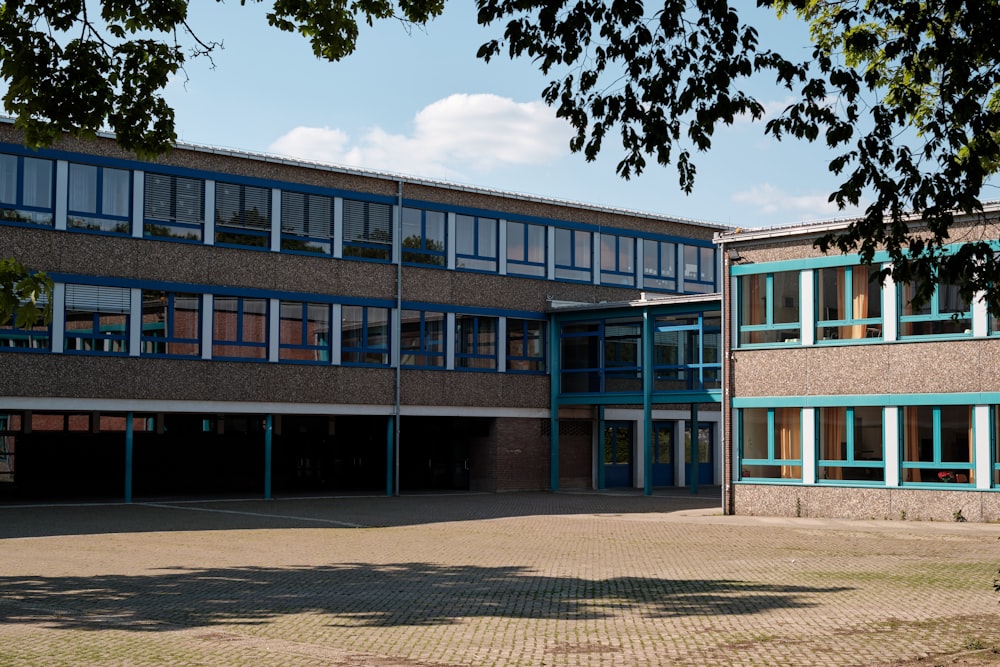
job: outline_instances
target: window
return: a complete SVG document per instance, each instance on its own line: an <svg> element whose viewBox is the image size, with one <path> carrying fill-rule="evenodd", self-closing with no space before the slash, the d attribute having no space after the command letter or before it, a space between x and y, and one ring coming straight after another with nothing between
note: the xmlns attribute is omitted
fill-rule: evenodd
<svg viewBox="0 0 1000 667"><path fill-rule="evenodd" d="M271 190L266 188L217 182L215 196L216 202L215 239L216 244L268 248L270 244L271 216Z"/></svg>
<svg viewBox="0 0 1000 667"><path fill-rule="evenodd" d="M462 269L494 272L498 271L498 223L497 219L462 215L457 215L456 220L456 260L458 268Z"/></svg>
<svg viewBox="0 0 1000 667"><path fill-rule="evenodd" d="M391 260L392 242L392 207L387 204L349 200L343 200L343 223L344 227L343 256L386 261Z"/></svg>
<svg viewBox="0 0 1000 667"><path fill-rule="evenodd" d="M66 285L65 306L65 351L70 352L97 353L127 355L128 351L131 294L129 289L112 287L79 285Z"/></svg>
<svg viewBox="0 0 1000 667"><path fill-rule="evenodd" d="M775 344L799 341L800 327L799 296L799 272L781 272L779 273L746 275L739 278L739 345Z"/></svg>
<svg viewBox="0 0 1000 667"><path fill-rule="evenodd" d="M881 285L878 276L880 267L851 266L817 269L816 274L816 341L874 338L880 339L882 335L882 304Z"/></svg>
<svg viewBox="0 0 1000 667"><path fill-rule="evenodd" d="M0 155L0 219L10 221L49 226L53 226L54 176L54 164L53 160L7 155Z"/></svg>
<svg viewBox="0 0 1000 667"><path fill-rule="evenodd" d="M497 318L493 317L465 315L457 315L456 320L456 339L455 359L456 367L467 369L480 369L497 370Z"/></svg>
<svg viewBox="0 0 1000 667"><path fill-rule="evenodd" d="M126 234L130 233L131 191L131 173L125 170L70 163L68 169L68 209L67 226L71 228Z"/></svg>
<svg viewBox="0 0 1000 667"><path fill-rule="evenodd" d="M676 291L677 287L676 276L676 265L677 261L676 244L668 242L645 239L643 242L643 288L667 291Z"/></svg>
<svg viewBox="0 0 1000 667"><path fill-rule="evenodd" d="M972 431L972 408L968 406L910 406L902 409L903 454L901 463L903 484L912 483L945 483L974 484L974 453Z"/></svg>
<svg viewBox="0 0 1000 667"><path fill-rule="evenodd" d="M635 239L630 237L617 236L609 234L601 234L601 284L607 284L631 286L635 285Z"/></svg>
<svg viewBox="0 0 1000 667"><path fill-rule="evenodd" d="M544 356L545 346L545 323L541 321L507 318L507 343L506 370L512 372L545 372L545 360Z"/></svg>
<svg viewBox="0 0 1000 667"><path fill-rule="evenodd" d="M555 279L589 282L592 280L592 233L584 231L556 228L555 233Z"/></svg>
<svg viewBox="0 0 1000 667"><path fill-rule="evenodd" d="M507 274L538 277L546 278L546 242L547 232L544 226L532 224L515 222L507 222Z"/></svg>
<svg viewBox="0 0 1000 667"><path fill-rule="evenodd" d="M440 312L432 312L412 310L403 310L402 314L400 347L401 351L401 365L405 367L430 368L443 368L445 364L445 314Z"/></svg>
<svg viewBox="0 0 1000 667"><path fill-rule="evenodd" d="M714 248L710 248L687 245L684 249L684 278L685 292L692 293L710 293L716 291L715 282L715 253Z"/></svg>
<svg viewBox="0 0 1000 667"><path fill-rule="evenodd" d="M655 372L654 391L682 391L721 388L721 316L715 313L691 313L656 317L654 324L654 366Z"/></svg>
<svg viewBox="0 0 1000 667"><path fill-rule="evenodd" d="M642 342L642 320L607 320L604 324L604 392L633 392L642 390L641 356Z"/></svg>
<svg viewBox="0 0 1000 667"><path fill-rule="evenodd" d="M901 285L901 300L900 333L901 337L920 336L971 334L971 305L961 297L958 284L938 284L930 300L918 309L911 302L916 293L916 286L911 283Z"/></svg>
<svg viewBox="0 0 1000 667"><path fill-rule="evenodd" d="M793 481L802 481L801 442L801 410L797 408L752 408L739 410L740 430L740 479L745 480L766 480L777 479Z"/></svg>
<svg viewBox="0 0 1000 667"><path fill-rule="evenodd" d="M446 247L445 242L446 214L439 211L433 211L411 208L403 208L402 219L402 235L403 261L412 263L425 264L442 267L446 265Z"/></svg>
<svg viewBox="0 0 1000 667"><path fill-rule="evenodd" d="M282 192L281 203L281 250L286 251L330 255L332 250L334 203L333 197L293 192Z"/></svg>
<svg viewBox="0 0 1000 667"><path fill-rule="evenodd" d="M146 173L144 180L144 236L189 241L201 241L203 236L205 209L205 181L197 179L151 173Z"/></svg>
<svg viewBox="0 0 1000 667"><path fill-rule="evenodd" d="M279 359L282 361L304 363L329 363L331 358L331 340L330 335L331 307L327 304L287 301L281 301L279 308L280 315L279 328Z"/></svg>
<svg viewBox="0 0 1000 667"><path fill-rule="evenodd" d="M881 407L866 406L862 407L831 407L819 408L817 416L817 439L818 447L817 480L822 483L835 483L843 481L884 482L883 427L883 411Z"/></svg>
<svg viewBox="0 0 1000 667"><path fill-rule="evenodd" d="M348 365L372 365L387 366L389 362L389 348L390 344L389 327L389 309L380 307L352 306L342 306L342 331L341 362Z"/></svg>
<svg viewBox="0 0 1000 667"><path fill-rule="evenodd" d="M216 296L213 301L213 359L267 359L268 347L268 299L227 296Z"/></svg>
<svg viewBox="0 0 1000 667"><path fill-rule="evenodd" d="M993 451L992 474L992 485L996 487L1000 486L1000 406L993 406L991 410L993 429L993 438L992 447Z"/></svg>
<svg viewBox="0 0 1000 667"><path fill-rule="evenodd" d="M589 393L601 391L601 356L602 322L576 322L563 324L560 329L560 355L561 367L560 388L563 393Z"/></svg>
<svg viewBox="0 0 1000 667"><path fill-rule="evenodd" d="M200 339L201 323L201 298L199 294L173 292L154 290L142 290L142 356L199 357L201 353Z"/></svg>
<svg viewBox="0 0 1000 667"><path fill-rule="evenodd" d="M17 326L18 308L15 308L8 322L4 324L0 323L0 350L7 349L42 351L49 351L51 344L51 325L43 322L41 317L31 327L24 329ZM34 305L40 317L44 314L42 312L48 304L45 294L40 294ZM30 304L22 302L25 306Z"/></svg>

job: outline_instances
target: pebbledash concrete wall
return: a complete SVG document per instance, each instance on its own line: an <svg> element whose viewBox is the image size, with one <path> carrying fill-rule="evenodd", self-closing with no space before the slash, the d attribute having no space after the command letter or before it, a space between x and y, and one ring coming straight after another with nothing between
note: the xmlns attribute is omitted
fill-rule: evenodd
<svg viewBox="0 0 1000 667"><path fill-rule="evenodd" d="M917 489L803 486L735 483L730 491L733 502L733 513L739 515L794 517L814 517L863 520L900 520L994 522L1000 521L1000 493L992 491L956 491Z"/></svg>

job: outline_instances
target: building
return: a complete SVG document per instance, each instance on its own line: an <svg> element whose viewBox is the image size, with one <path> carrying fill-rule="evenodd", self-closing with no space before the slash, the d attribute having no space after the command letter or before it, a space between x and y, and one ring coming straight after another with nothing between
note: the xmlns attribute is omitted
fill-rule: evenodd
<svg viewBox="0 0 1000 667"><path fill-rule="evenodd" d="M929 304L918 310L911 305L912 285L872 282L870 276L890 260L885 252L876 255L871 266L862 265L857 256L820 253L812 244L820 235L847 226L845 222L723 232L716 238L724 256L727 344L725 409L728 441L723 504L727 513L858 518L992 521L1000 519L1000 458L998 452L1000 389L1000 323L979 300L964 302L954 285L939 285ZM951 238L1000 239L999 207L991 205L983 219L958 218Z"/></svg>
<svg viewBox="0 0 1000 667"><path fill-rule="evenodd" d="M722 226L230 151L182 145L156 163L138 161L105 136L88 142L67 139L50 150L27 150L10 123L0 125L0 252L54 278L53 323L21 331L11 323L0 329L0 494L7 498L82 497L121 499L184 494L271 494L592 488L719 484L722 480L722 322L718 251L712 239Z"/></svg>

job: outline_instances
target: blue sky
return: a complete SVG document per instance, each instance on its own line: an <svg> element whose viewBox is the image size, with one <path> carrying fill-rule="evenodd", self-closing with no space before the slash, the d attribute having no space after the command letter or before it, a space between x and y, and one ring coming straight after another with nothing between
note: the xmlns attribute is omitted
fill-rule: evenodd
<svg viewBox="0 0 1000 667"><path fill-rule="evenodd" d="M178 136L184 142L268 153L554 198L742 226L772 225L849 216L857 211L838 211L825 200L837 182L826 170L830 154L820 146L765 138L762 123L740 122L717 133L711 152L694 156L699 172L692 196L679 190L675 168L652 166L640 177L625 182L614 173L621 151L610 142L596 163L568 151L569 127L539 100L547 79L528 60L483 62L474 57L479 45L502 30L477 26L473 2L448 2L444 15L422 30L407 31L399 22L386 21L362 32L356 53L338 64L317 60L305 38L271 29L264 17L267 5L231 3L192 3L190 22L204 39L224 42L224 49L214 56L214 69L206 60L195 61L167 88L167 101L176 108ZM808 53L805 27L791 18L780 21L761 13L762 42L781 51ZM762 82L758 95L768 109L782 109L790 94Z"/></svg>

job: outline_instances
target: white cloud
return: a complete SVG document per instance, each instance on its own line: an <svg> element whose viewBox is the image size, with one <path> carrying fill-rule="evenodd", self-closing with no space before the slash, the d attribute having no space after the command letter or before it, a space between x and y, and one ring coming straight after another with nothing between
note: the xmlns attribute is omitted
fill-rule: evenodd
<svg viewBox="0 0 1000 667"><path fill-rule="evenodd" d="M363 136L354 138L337 128L297 127L273 142L268 149L292 157L436 178L455 178L468 171L484 173L501 166L549 163L567 152L570 128L540 101L519 103L507 98L486 94L455 94L426 106L414 116L412 135L392 134L377 126L369 130Z"/></svg>
<svg viewBox="0 0 1000 667"><path fill-rule="evenodd" d="M829 193L821 194L790 194L770 184L763 184L732 194L732 201L756 208L759 213L770 215L787 213L791 217L797 220L812 220L836 217L847 217L857 214L856 209L840 210L835 202L828 201Z"/></svg>

